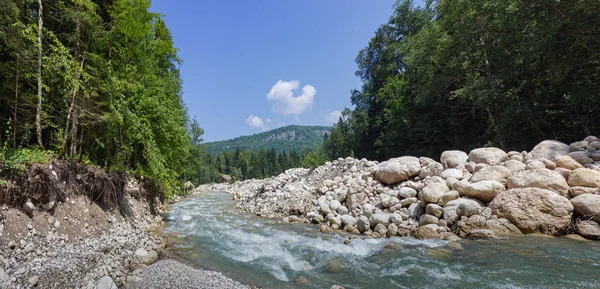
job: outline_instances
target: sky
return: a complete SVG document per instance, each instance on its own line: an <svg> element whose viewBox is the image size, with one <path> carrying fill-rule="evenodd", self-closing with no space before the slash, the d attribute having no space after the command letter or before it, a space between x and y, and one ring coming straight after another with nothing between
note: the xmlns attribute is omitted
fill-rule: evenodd
<svg viewBox="0 0 600 289"><path fill-rule="evenodd" d="M205 131L204 141L224 140L243 135L249 135L287 125L332 125L345 107L351 107L350 90L360 88L361 82L354 74L357 68L354 60L359 50L366 46L377 28L388 20L393 11L394 0L254 0L250 1L240 0L153 0L151 11L163 14L183 62L181 69L183 81L183 98L187 106L189 115L196 118Z"/></svg>

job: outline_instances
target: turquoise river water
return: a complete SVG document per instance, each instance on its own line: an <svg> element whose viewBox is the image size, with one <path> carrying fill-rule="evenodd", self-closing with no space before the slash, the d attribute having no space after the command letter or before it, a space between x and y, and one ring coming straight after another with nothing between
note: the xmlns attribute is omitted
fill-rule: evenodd
<svg viewBox="0 0 600 289"><path fill-rule="evenodd" d="M278 223L236 210L230 195L214 192L191 197L172 206L167 214L167 226L163 233L178 236L171 245L174 254L197 266L218 271L240 282L262 288L328 288L335 283L346 288L600 288L600 242L583 242L564 238L527 236L498 240L465 241L450 243L438 240L418 240L410 237L382 239L354 239L349 245L343 244L348 235L320 233L317 225Z"/></svg>

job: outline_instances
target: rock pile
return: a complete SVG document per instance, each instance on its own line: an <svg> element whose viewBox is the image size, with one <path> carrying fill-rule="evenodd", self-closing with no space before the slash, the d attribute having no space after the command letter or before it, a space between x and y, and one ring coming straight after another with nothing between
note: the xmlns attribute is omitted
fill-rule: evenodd
<svg viewBox="0 0 600 289"><path fill-rule="evenodd" d="M265 217L280 218L284 221L320 223L322 230L341 230L373 237L398 236L414 236L418 238L437 238L451 240L462 238L492 238L510 234L539 233L553 235L577 233L588 239L598 239L600 235L600 144L597 137L589 136L585 140L568 145L554 140L543 141L528 152L508 152L492 147L474 149L468 153L454 150L442 152L439 162L430 158L406 156L379 162L349 158L335 160L315 169L291 169L280 175L266 180L249 180L228 185L223 184L199 186L196 191L224 191L232 194L239 208Z"/></svg>

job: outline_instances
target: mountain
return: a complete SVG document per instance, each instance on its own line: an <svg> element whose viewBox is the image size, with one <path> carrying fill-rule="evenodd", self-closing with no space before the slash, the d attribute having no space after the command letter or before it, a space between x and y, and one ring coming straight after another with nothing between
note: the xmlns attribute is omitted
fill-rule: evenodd
<svg viewBox="0 0 600 289"><path fill-rule="evenodd" d="M212 142L206 143L207 147L207 152L217 155L223 152L236 150L237 146L241 149L248 149L252 151L257 151L263 148L269 150L274 147L278 152L295 150L300 152L303 147L312 149L323 144L324 135L330 133L332 127L320 126L309 126L292 125L248 136L243 136L228 140Z"/></svg>

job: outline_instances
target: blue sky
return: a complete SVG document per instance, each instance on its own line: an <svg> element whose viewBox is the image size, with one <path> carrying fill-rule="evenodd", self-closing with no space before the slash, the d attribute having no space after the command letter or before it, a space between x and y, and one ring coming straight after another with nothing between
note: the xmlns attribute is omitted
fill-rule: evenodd
<svg viewBox="0 0 600 289"><path fill-rule="evenodd" d="M393 10L394 0L284 0L223 1L219 0L153 0L151 11L162 13L173 35L176 47L180 49L179 55L184 61L181 71L184 82L183 98L189 110L190 116L195 116L205 131L204 139L209 142L257 133L284 125L298 124L305 125L328 125L336 116L336 112L350 106L350 91L360 87L360 81L354 74L356 67L354 60L359 50L367 45L375 30L387 21Z"/></svg>

